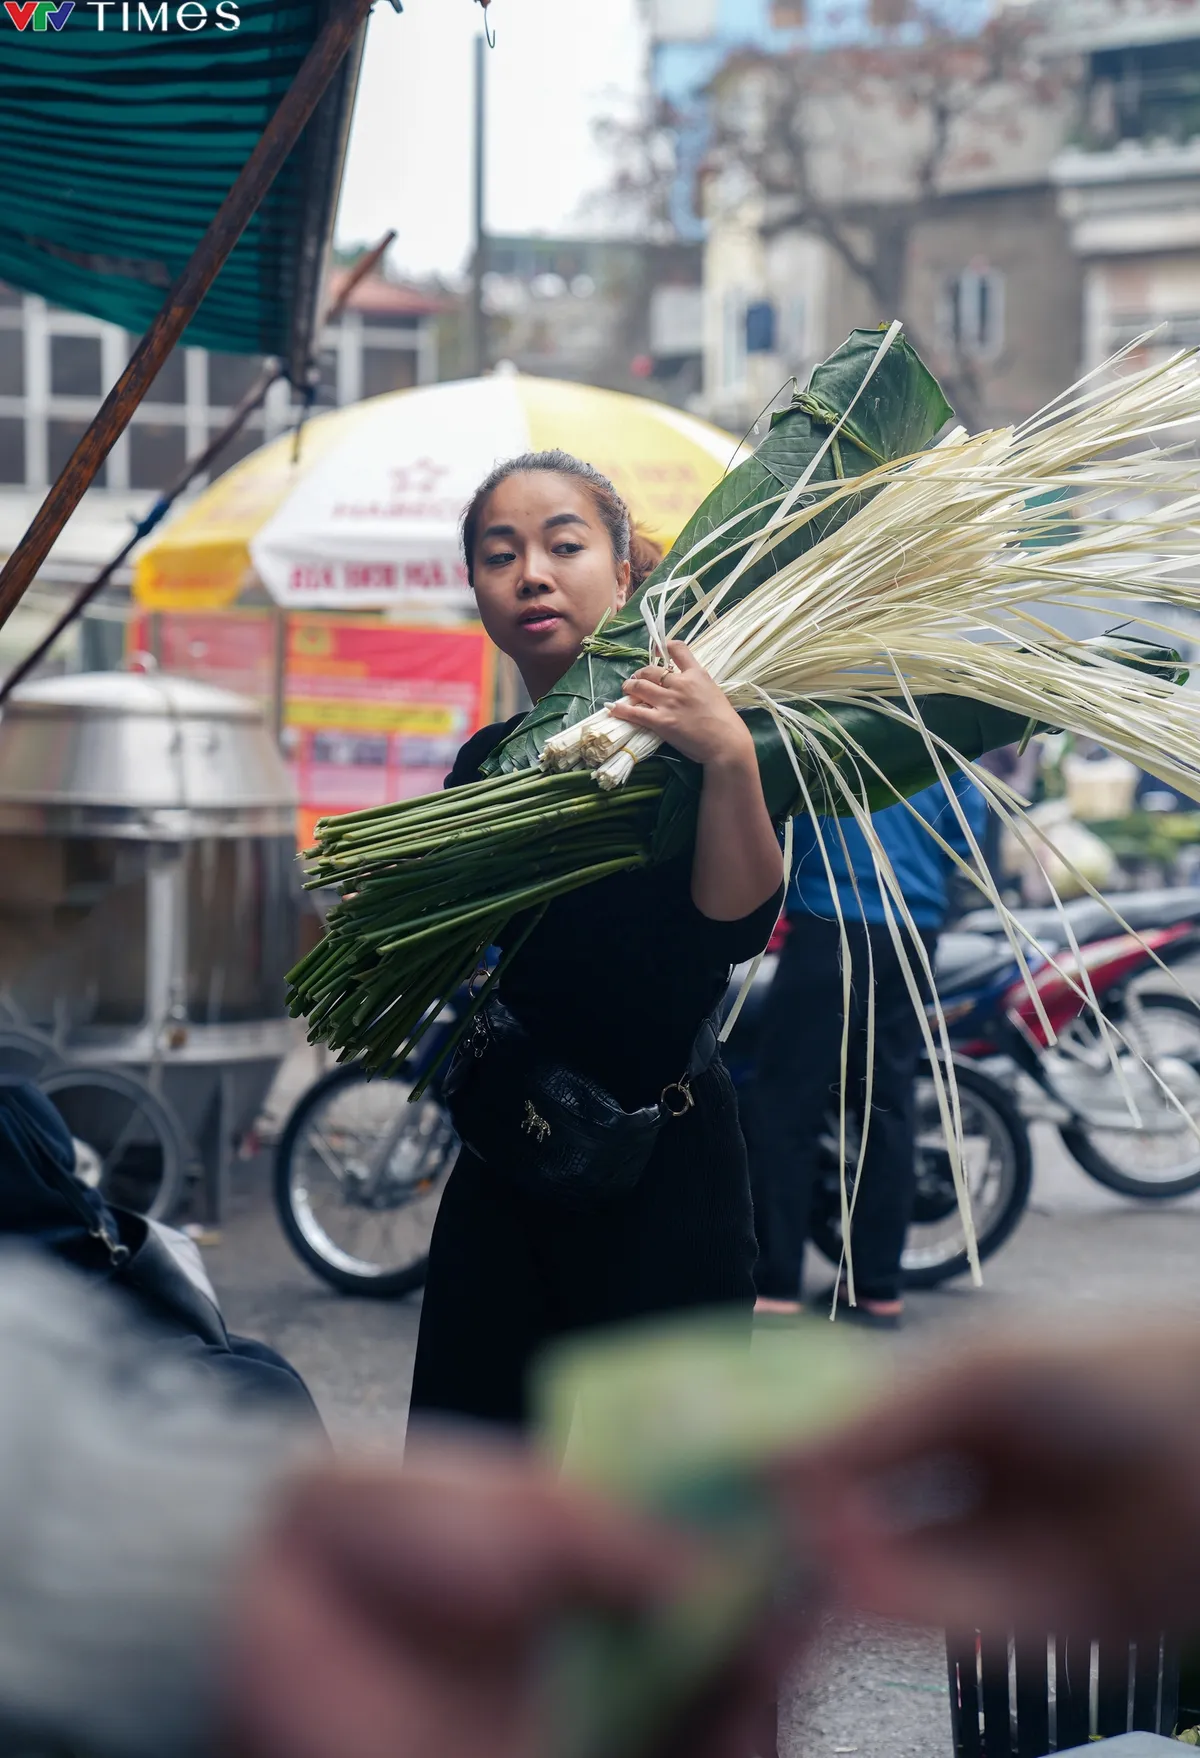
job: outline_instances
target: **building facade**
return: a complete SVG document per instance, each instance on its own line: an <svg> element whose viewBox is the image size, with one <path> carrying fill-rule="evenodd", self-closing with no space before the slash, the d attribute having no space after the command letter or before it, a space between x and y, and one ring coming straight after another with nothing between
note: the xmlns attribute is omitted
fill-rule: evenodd
<svg viewBox="0 0 1200 1758"><path fill-rule="evenodd" d="M913 173L922 132L921 108L900 84L892 113L881 94L888 57L875 57L873 100L811 82L806 95L808 131L818 144L803 172L813 179L847 249L834 248L820 228L781 224L779 191L766 197L742 167L710 149L697 175L705 223L705 371L697 408L728 427L748 425L857 325L871 326L899 314L970 425L1020 421L1086 369L1149 330L1159 351L1200 340L1200 4L1190 0L1046 0L1027 9L1031 66L1010 88L993 82L955 116L932 187ZM741 46L818 58L856 29L903 49L907 6L878 3L839 9L839 39L817 5L751 0L737 10L743 36L731 33L724 0L708 0L705 83L698 102L711 140L722 103L754 104L754 56L740 56ZM698 43L658 42L654 63L663 88L678 93ZM660 28L705 10L658 0ZM849 258L877 262L889 256L883 277L857 275ZM958 8L954 20L965 36L985 18Z"/></svg>
<svg viewBox="0 0 1200 1758"><path fill-rule="evenodd" d="M1083 361L1091 367L1148 332L1154 332L1151 353L1200 344L1200 4L1148 0L1136 7L1111 0L1079 0L1063 9L1056 29L1059 41L1085 58L1079 131L1051 167L1060 211L1083 276Z"/></svg>
<svg viewBox="0 0 1200 1758"><path fill-rule="evenodd" d="M651 396L683 407L701 388L703 344L702 246L687 239L663 243L624 239L579 239L496 235L488 239L483 287L488 360L509 360L522 371Z"/></svg>

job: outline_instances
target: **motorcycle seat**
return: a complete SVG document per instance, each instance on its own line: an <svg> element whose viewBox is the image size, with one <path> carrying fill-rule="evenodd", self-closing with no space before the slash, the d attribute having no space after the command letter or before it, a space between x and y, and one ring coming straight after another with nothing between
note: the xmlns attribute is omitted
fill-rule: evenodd
<svg viewBox="0 0 1200 1758"><path fill-rule="evenodd" d="M1179 887L1112 894L1112 906L1132 928L1140 932L1148 928L1168 926L1194 918L1200 920L1200 887ZM1081 944L1113 936L1122 932L1106 905L1090 897L1069 901L1063 909L1072 931ZM1013 911L1016 921L1040 943L1057 946L1069 944L1059 910L1048 907ZM962 931L987 935L1004 933L997 911L989 908L971 912L958 924Z"/></svg>
<svg viewBox="0 0 1200 1758"><path fill-rule="evenodd" d="M1012 955L1006 941L983 933L950 931L941 935L938 941L935 963L935 973L939 995L945 996L980 987L991 981L1012 963Z"/></svg>

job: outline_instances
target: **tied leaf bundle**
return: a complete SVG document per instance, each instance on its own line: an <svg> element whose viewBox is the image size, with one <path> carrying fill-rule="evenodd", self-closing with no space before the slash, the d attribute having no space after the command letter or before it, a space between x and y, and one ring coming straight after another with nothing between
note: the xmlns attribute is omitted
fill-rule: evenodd
<svg viewBox="0 0 1200 1758"><path fill-rule="evenodd" d="M843 816L859 824L875 865L886 914L915 1002L933 977L870 815L1043 724L1093 737L1192 798L1200 799L1200 696L1182 689L1175 650L1124 638L1074 639L1047 620L1054 607L1086 608L1170 634L1154 605L1199 611L1200 505L1193 464L1154 438L1200 420L1200 378L1195 350L1138 373L1094 375L1021 427L935 440L949 412L934 381L894 326L885 334L856 332L776 421L758 453L720 483L636 598L589 641L577 662L489 761L487 780L447 794L320 822L308 885L341 887L326 939L292 972L292 1011L309 1015L310 1035L380 1071L404 1062L445 1001L501 935L511 959L549 901L579 886L689 850L701 772L605 712L628 675L682 637L752 725L768 809L780 823L802 812L815 821L828 872ZM940 1010L931 1025L918 1005L973 1251L961 1160L962 1127L952 1078L936 1074L950 1044ZM941 846L1000 912L1027 977L1021 928L1005 909L952 794L975 868ZM1035 833L1011 789L975 770L989 802L1036 857ZM1099 1017L1083 966L1063 973ZM1031 987L1048 1042L1055 1033Z"/></svg>

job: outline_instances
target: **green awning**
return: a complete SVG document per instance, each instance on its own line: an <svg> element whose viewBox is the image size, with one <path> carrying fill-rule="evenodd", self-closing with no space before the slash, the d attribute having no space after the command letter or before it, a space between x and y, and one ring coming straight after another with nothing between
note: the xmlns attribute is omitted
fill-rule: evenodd
<svg viewBox="0 0 1200 1758"><path fill-rule="evenodd" d="M188 0L181 15L193 29L179 28L180 0L111 0L105 10L79 0L68 14L37 11L19 32L8 8L0 15L0 279L138 333L146 330L256 143L324 22L327 0L223 0ZM184 342L220 351L281 355L297 377L307 363L339 185L362 42L360 38L184 335Z"/></svg>

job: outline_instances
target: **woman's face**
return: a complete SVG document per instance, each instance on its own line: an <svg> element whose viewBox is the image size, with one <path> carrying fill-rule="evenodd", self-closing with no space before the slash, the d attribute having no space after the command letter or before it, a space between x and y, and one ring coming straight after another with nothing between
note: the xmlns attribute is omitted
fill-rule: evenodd
<svg viewBox="0 0 1200 1758"><path fill-rule="evenodd" d="M539 471L514 474L500 483L481 509L473 563L475 591L481 621L496 646L514 660L534 700L551 688L578 656L583 641L594 632L604 613L622 606L629 587L630 563L615 561L608 533L587 487L568 475Z"/></svg>

